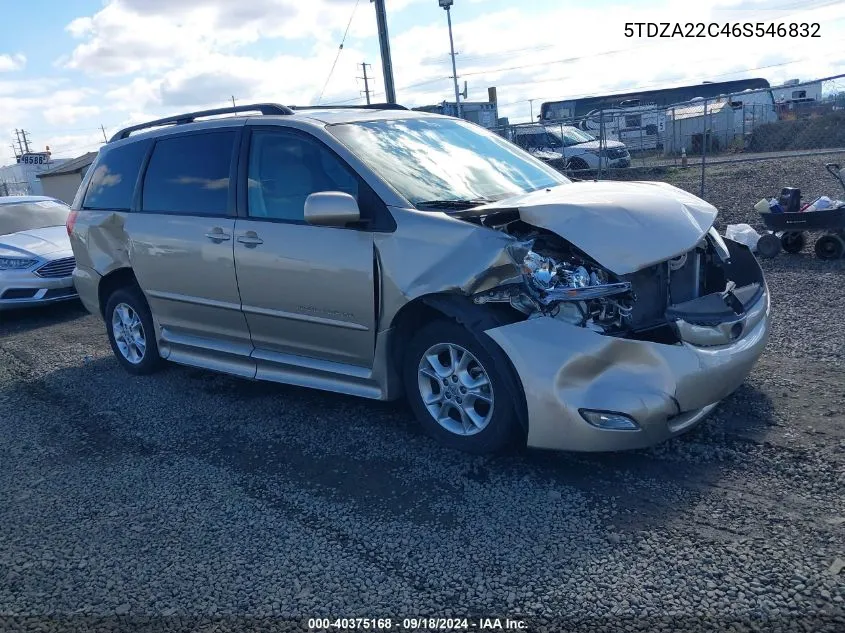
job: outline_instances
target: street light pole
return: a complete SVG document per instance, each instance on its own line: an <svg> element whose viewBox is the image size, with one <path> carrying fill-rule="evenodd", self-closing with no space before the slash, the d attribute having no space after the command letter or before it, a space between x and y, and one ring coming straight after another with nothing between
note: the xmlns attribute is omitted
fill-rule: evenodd
<svg viewBox="0 0 845 633"><path fill-rule="evenodd" d="M453 4L453 0L439 0L439 6L445 10L447 14L447 18L449 33L451 56L453 71L453 76L457 113L458 118L462 118L462 112L456 67L456 63L452 30L451 13L450 9Z"/></svg>

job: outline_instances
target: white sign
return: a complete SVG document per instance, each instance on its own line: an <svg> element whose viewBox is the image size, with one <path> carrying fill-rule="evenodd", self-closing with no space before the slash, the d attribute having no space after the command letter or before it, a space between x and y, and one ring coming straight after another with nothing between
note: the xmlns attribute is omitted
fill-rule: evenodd
<svg viewBox="0 0 845 633"><path fill-rule="evenodd" d="M45 151L40 153L29 153L21 155L18 161L20 164L37 165L45 165L49 163L51 155Z"/></svg>

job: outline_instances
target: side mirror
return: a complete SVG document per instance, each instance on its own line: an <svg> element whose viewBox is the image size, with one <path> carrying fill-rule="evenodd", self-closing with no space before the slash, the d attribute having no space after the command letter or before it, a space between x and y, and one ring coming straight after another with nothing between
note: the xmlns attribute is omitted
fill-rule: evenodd
<svg viewBox="0 0 845 633"><path fill-rule="evenodd" d="M332 226L341 226L360 221L360 212L357 202L353 196L342 192L333 191L314 193L308 196L305 203L304 212L304 218L306 222L313 225Z"/></svg>

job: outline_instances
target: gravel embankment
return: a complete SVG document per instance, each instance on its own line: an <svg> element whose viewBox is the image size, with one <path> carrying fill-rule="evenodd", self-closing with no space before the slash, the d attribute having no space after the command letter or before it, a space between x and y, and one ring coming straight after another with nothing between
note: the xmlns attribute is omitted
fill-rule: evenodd
<svg viewBox="0 0 845 633"><path fill-rule="evenodd" d="M399 631L402 616L478 616L526 618L530 630L688 630L845 631L845 524L845 366L845 262L819 262L807 251L763 262L773 295L775 324L768 350L745 384L695 431L654 449L615 456L529 453L491 458L446 452L420 433L404 405L377 403L280 385L260 384L175 366L151 377L130 378L112 358L102 323L75 305L0 317L0 630L79 628L94 630L227 630L277 626L287 617L393 617ZM708 173L707 199L722 209L722 223L746 221L761 229L751 206L786 185L800 186L808 195L838 193L838 184L820 170L826 157L721 166ZM672 181L697 193L698 180L672 175Z"/></svg>

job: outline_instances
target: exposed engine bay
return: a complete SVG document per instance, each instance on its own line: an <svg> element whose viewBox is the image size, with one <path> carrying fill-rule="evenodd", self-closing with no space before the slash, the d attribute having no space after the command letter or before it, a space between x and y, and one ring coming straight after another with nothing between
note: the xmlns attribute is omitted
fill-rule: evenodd
<svg viewBox="0 0 845 633"><path fill-rule="evenodd" d="M699 327L717 326L740 319L746 310L763 292L762 272L750 252L744 253L741 246L725 242L713 228L693 249L669 260L626 275L615 275L564 239L549 231L531 226L508 214L479 218L480 223L507 233L518 239L506 250L522 275L472 297L475 304L506 303L527 318L546 316L608 335L649 340L670 344L680 342L683 333L677 324L689 322ZM741 334L741 329L733 331L732 339ZM719 339L712 344L728 343Z"/></svg>

